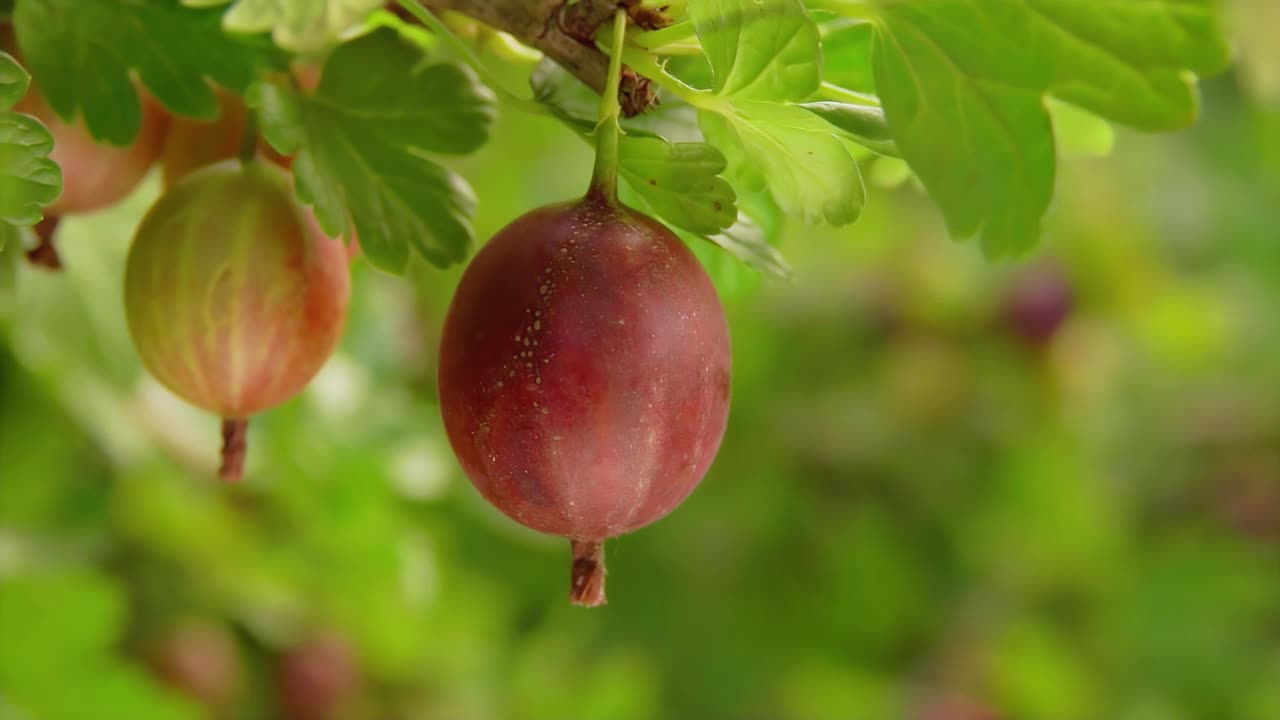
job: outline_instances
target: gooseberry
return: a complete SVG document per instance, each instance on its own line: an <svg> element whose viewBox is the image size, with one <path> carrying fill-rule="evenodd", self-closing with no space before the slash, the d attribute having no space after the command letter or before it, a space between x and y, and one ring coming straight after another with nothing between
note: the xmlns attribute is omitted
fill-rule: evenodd
<svg viewBox="0 0 1280 720"><path fill-rule="evenodd" d="M221 476L232 481L241 477L247 417L292 398L305 387L334 349L344 325L350 290L345 251L341 243L313 233L283 171L267 163L227 161L195 172L166 192L141 221L131 248L125 272L125 305L130 332L145 367L162 385L189 402L223 417L224 446Z"/></svg>
<svg viewBox="0 0 1280 720"><path fill-rule="evenodd" d="M663 225L607 196L591 194L581 201L536 209L505 227L478 253L462 277L444 326L438 374L440 400L447 434L465 472L484 497L511 518L535 530L570 538L573 555L570 597L576 604L597 605L605 602L603 540L646 526L668 514L687 497L710 467L725 429L729 404L730 350L726 319L711 282L690 250Z"/></svg>
<svg viewBox="0 0 1280 720"><path fill-rule="evenodd" d="M284 717L290 720L328 720L341 710L356 689L359 677L355 655L346 640L334 633L321 633L307 639L291 649L280 658L276 678L276 692Z"/></svg>

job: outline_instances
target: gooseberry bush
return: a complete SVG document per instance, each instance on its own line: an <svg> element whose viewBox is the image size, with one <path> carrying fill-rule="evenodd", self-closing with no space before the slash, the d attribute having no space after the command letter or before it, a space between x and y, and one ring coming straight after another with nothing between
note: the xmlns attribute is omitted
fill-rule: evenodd
<svg viewBox="0 0 1280 720"><path fill-rule="evenodd" d="M155 163L161 165L167 190L139 226L125 274L129 325L143 364L172 392L224 419L224 478L240 477L246 419L299 393L339 340L348 300L346 243L382 272L401 275L418 262L442 268L467 261L478 242L469 220L486 187L473 188L448 160L486 145L498 112L548 115L596 147L595 173L579 167L586 193L581 200L529 211L483 246L464 275L443 333L438 389L447 432L461 465L482 494L518 523L569 539L574 550L571 599L587 606L604 602L602 541L664 517L693 490L712 461L728 418L730 373L728 327L711 283L688 246L710 243L767 275L790 274L778 242L783 224L847 226L851 243L868 196L866 176L922 189L935 201L951 234L994 258L1022 255L1034 247L1053 194L1057 155L1078 143L1108 145L1113 123L1151 132L1183 128L1197 118L1197 76L1221 69L1230 59L1212 0L395 0L0 0L0 272L11 278L25 252L35 264L56 267L56 217L117 203Z"/></svg>

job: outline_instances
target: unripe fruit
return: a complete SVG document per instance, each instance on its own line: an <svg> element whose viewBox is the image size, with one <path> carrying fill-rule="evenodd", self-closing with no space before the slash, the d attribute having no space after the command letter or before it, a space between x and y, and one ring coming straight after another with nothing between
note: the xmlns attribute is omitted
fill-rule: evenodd
<svg viewBox="0 0 1280 720"><path fill-rule="evenodd" d="M231 161L200 170L177 184L161 198L141 221L128 257L125 279L125 305L130 331L144 365L158 381L180 397L225 419L224 478L237 479L246 417L281 403L298 394L328 358L341 335L350 293L345 251L341 243L313 234L282 170L264 163L241 164Z"/></svg>
<svg viewBox="0 0 1280 720"><path fill-rule="evenodd" d="M61 194L45 211L52 216L91 212L117 203L129 194L143 178L159 156L164 143L168 124L168 115L147 93L142 93L142 119L138 136L130 146L119 147L94 140L81 120L67 122L56 114L33 87L14 109L34 116L47 126L54 138L54 148L49 156L62 167L63 186Z"/></svg>
<svg viewBox="0 0 1280 720"><path fill-rule="evenodd" d="M215 121L206 122L180 117L173 117L160 160L165 187L171 187L183 178L198 169L237 157L244 142L250 112L241 97L224 91L218 91L219 115ZM293 158L279 154L265 140L258 139L257 152L260 157L285 169L291 169ZM296 75L303 88L312 89L318 84L319 74L315 66L300 66ZM326 236L309 209L304 209L310 227L319 236ZM358 254L358 241L353 237L346 245L349 261Z"/></svg>
<svg viewBox="0 0 1280 720"><path fill-rule="evenodd" d="M242 98L225 91L218 91L219 115L216 120L204 122L189 118L174 117L160 159L165 187L170 187L193 171L237 156L243 143L250 113ZM284 168L290 168L292 159L276 152L267 144L259 139L257 148L262 157Z"/></svg>
<svg viewBox="0 0 1280 720"><path fill-rule="evenodd" d="M50 108L34 85L13 110L34 116L46 125L55 141L50 156L61 167L63 186L59 197L45 209L45 220L34 228L41 243L27 254L32 263L54 269L61 268L61 263L53 243L54 234L61 216L94 211L117 203L133 191L159 156L168 126L168 115L147 93L142 92L142 119L138 136L130 146L119 147L94 140L81 120L65 121Z"/></svg>
<svg viewBox="0 0 1280 720"><path fill-rule="evenodd" d="M655 522L679 505L701 480L715 456L725 428L729 403L730 349L726 320L711 282L691 252L663 225L614 201L591 194L583 201L535 209L503 229L479 252L461 279L444 326L438 380L445 427L462 467L483 496L511 518L535 530L570 538L575 553L570 598L580 605L604 603L602 541Z"/></svg>

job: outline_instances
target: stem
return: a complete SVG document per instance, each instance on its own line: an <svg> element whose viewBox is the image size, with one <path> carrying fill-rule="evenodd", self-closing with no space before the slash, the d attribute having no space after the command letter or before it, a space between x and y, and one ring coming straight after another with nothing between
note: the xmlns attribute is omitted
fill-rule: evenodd
<svg viewBox="0 0 1280 720"><path fill-rule="evenodd" d="M560 65L596 92L602 92L607 80L608 58L595 47L569 34L561 24L562 12L568 4L563 0L421 0L433 12L452 10L473 18L495 29L506 32L522 43L539 51ZM642 113L651 107L656 96L652 93L632 93L623 100L623 113L629 117ZM579 3L614 3L607 13L606 18L616 7L616 0L578 0ZM416 13L406 7L405 12L417 18ZM683 4L682 0L671 5L675 7ZM402 4L408 0L396 0ZM648 82L641 78L640 83Z"/></svg>
<svg viewBox="0 0 1280 720"><path fill-rule="evenodd" d="M596 607L606 603L605 586L606 570L603 545L601 541L585 541L571 540L572 563L570 600L573 604L585 607Z"/></svg>
<svg viewBox="0 0 1280 720"><path fill-rule="evenodd" d="M256 110L251 110L247 113L245 126L240 145L238 156L242 164L248 165L256 161L258 152L259 140L259 122Z"/></svg>
<svg viewBox="0 0 1280 720"><path fill-rule="evenodd" d="M823 81L818 94L826 99L857 105L872 107L881 107L880 99L874 95L859 92Z"/></svg>
<svg viewBox="0 0 1280 720"><path fill-rule="evenodd" d="M627 21L626 11L618 10L614 16L609 72L604 93L601 98L596 129L596 153L594 170L587 195L613 203L617 200L618 147L621 130L619 123L621 108L618 96L622 67L622 53Z"/></svg>
<svg viewBox="0 0 1280 720"><path fill-rule="evenodd" d="M222 432L223 444L221 454L221 465L218 472L220 478L225 481L232 482L240 481L243 477L245 457L247 450L247 441L248 419L223 418L222 423Z"/></svg>
<svg viewBox="0 0 1280 720"><path fill-rule="evenodd" d="M669 45L683 44L696 37L692 23L685 21L656 30L633 32L629 34L627 39L629 44L642 49L651 50Z"/></svg>
<svg viewBox="0 0 1280 720"><path fill-rule="evenodd" d="M722 100L713 96L711 92L692 87L670 74L649 53L631 48L623 48L622 55L624 62L638 73L648 78L662 88L694 107L720 112L723 107Z"/></svg>
<svg viewBox="0 0 1280 720"><path fill-rule="evenodd" d="M499 30L491 30L486 40L487 47L499 58L517 64L536 65L542 58L541 54L520 42L507 33Z"/></svg>
<svg viewBox="0 0 1280 720"><path fill-rule="evenodd" d="M500 97L506 102L519 109L530 113L544 115L549 114L545 107L530 98L526 98L506 88L503 83L488 67L484 65L468 46L457 37L444 22L414 0L397 0L398 4L417 20L430 29L465 62L474 69L484 82Z"/></svg>
<svg viewBox="0 0 1280 720"><path fill-rule="evenodd" d="M670 55L695 56L702 55L704 52L700 45L692 43L674 44L660 46L648 49L648 52L657 55Z"/></svg>
<svg viewBox="0 0 1280 720"><path fill-rule="evenodd" d="M27 252L28 261L34 265L53 271L61 270L63 266L58 252L54 243L55 232L60 222L60 216L54 215L47 215L38 224L33 227L33 231L38 241L37 245Z"/></svg>

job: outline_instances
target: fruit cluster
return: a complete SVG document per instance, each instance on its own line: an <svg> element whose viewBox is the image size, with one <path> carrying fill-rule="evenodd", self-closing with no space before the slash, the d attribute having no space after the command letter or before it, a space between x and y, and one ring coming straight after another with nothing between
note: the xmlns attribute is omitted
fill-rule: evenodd
<svg viewBox="0 0 1280 720"><path fill-rule="evenodd" d="M438 382L445 428L463 468L482 495L514 520L538 531L567 537L573 551L570 600L589 607L605 602L603 541L665 517L693 491L713 461L728 419L730 352L726 320L711 282L689 249L666 226L618 202L616 191L616 137L600 139L595 179L583 200L533 210L502 230L480 251L462 278L443 330ZM142 131L130 147L120 148L96 142L81 123L57 116L33 89L19 109L43 120L56 139L53 157L64 170L65 192L49 210L31 259L51 267L60 265L53 242L57 218L110 206L131 192L154 164L161 167L165 191L139 224L127 259L124 298L128 326L143 365L166 389L223 419L222 478L235 481L243 476L248 417L296 397L318 371L340 341L349 303L349 253L340 241L327 237L293 193L289 158L276 154L258 138L250 112L236 95L220 94L220 118L207 124L170 115L140 89L144 104ZM314 89L320 78L311 73L298 84Z"/></svg>

